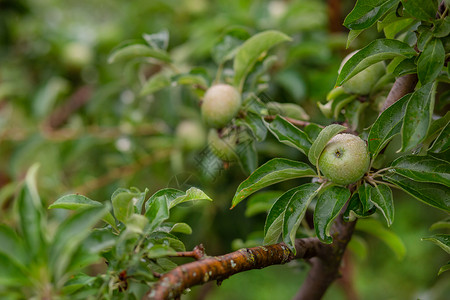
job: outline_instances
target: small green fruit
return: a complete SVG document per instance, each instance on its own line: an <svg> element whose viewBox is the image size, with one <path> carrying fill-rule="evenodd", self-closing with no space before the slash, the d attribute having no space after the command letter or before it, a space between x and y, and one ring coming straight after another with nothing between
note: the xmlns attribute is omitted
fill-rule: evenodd
<svg viewBox="0 0 450 300"><path fill-rule="evenodd" d="M354 76L347 81L342 84L343 89L348 93L363 95L369 94L372 88L377 82L385 73L385 66L384 62L378 62L368 67ZM343 66L357 51L356 51L349 54L342 62L339 71L339 73Z"/></svg>
<svg viewBox="0 0 450 300"><path fill-rule="evenodd" d="M210 129L208 136L208 145L214 155L225 161L231 162L237 159L236 147L237 149L237 135L235 131L223 134L221 138L218 133L216 129Z"/></svg>
<svg viewBox="0 0 450 300"><path fill-rule="evenodd" d="M241 98L239 93L233 86L225 84L217 84L208 89L204 96L203 102L201 108L202 117L208 126L216 128L221 128L228 124L237 114L241 105Z"/></svg>
<svg viewBox="0 0 450 300"><path fill-rule="evenodd" d="M197 150L203 147L206 141L206 134L201 124L198 122L190 120L186 120L179 123L176 129L176 135L175 133L177 143L181 146L181 148L188 151Z"/></svg>
<svg viewBox="0 0 450 300"><path fill-rule="evenodd" d="M357 181L362 178L369 168L370 159L366 144L362 139L355 135L343 133L335 136L328 142L319 159L319 167L324 176L336 184L346 185Z"/></svg>

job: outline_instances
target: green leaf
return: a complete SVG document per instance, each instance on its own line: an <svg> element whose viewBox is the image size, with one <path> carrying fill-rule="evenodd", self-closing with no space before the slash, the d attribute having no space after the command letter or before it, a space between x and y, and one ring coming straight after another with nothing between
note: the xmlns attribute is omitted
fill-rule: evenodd
<svg viewBox="0 0 450 300"><path fill-rule="evenodd" d="M392 225L394 220L394 204L393 199L392 192L389 186L384 184L380 184L370 189L370 201L381 211L386 221L389 228Z"/></svg>
<svg viewBox="0 0 450 300"><path fill-rule="evenodd" d="M108 63L113 63L117 62L126 61L137 58L154 58L166 62L170 62L171 60L170 56L165 51L151 48L145 45L139 44L132 44L134 45L129 45L122 48L116 50L112 52L108 59Z"/></svg>
<svg viewBox="0 0 450 300"><path fill-rule="evenodd" d="M265 123L270 132L282 143L295 148L299 150L306 155L307 155L311 147L312 143L306 133L296 127L285 119L279 116L275 116L277 117L270 123Z"/></svg>
<svg viewBox="0 0 450 300"><path fill-rule="evenodd" d="M185 196L185 192L175 189L171 188L168 188L157 191L147 200L145 204L145 210L147 211L152 203L158 199L162 198L163 199L168 203L176 198Z"/></svg>
<svg viewBox="0 0 450 300"><path fill-rule="evenodd" d="M442 229L450 229L450 217L449 217L445 219L434 223L431 225L429 229L430 231Z"/></svg>
<svg viewBox="0 0 450 300"><path fill-rule="evenodd" d="M333 116L336 120L337 119L343 108L350 103L357 99L357 95L351 95L345 94L341 96L336 98L332 103L331 110L332 108Z"/></svg>
<svg viewBox="0 0 450 300"><path fill-rule="evenodd" d="M287 180L297 178L316 175L314 171L311 167L304 163L281 158L275 158L262 165L257 169L243 182L239 186L232 200L232 208L251 194L263 188L276 183Z"/></svg>
<svg viewBox="0 0 450 300"><path fill-rule="evenodd" d="M29 253L31 257L36 257L42 251L45 246L45 240L43 235L45 231L45 216L40 198L36 186L35 178L36 178L38 166L34 164L28 171L25 182L19 193L17 200L17 206L19 214L21 232L26 244L27 249L29 249Z"/></svg>
<svg viewBox="0 0 450 300"><path fill-rule="evenodd" d="M239 158L239 164L245 174L249 174L256 170L258 166L258 154L256 149L255 140L252 138L245 137L244 140L240 140L240 141L236 148L236 152Z"/></svg>
<svg viewBox="0 0 450 300"><path fill-rule="evenodd" d="M353 40L355 40L364 30L362 29L360 30L351 30L349 31L346 46L346 48L350 48L349 47Z"/></svg>
<svg viewBox="0 0 450 300"><path fill-rule="evenodd" d="M414 58L405 59L398 64L393 71L393 74L397 77L403 76L404 75L417 73L417 66L415 62L415 58L413 57Z"/></svg>
<svg viewBox="0 0 450 300"><path fill-rule="evenodd" d="M413 25L415 25L418 21L412 18L402 18L397 21L392 23L385 26L383 30L386 38L391 39L393 39L401 33L406 31L410 29Z"/></svg>
<svg viewBox="0 0 450 300"><path fill-rule="evenodd" d="M427 43L422 53L420 54L417 65L418 77L422 85L424 85L435 80L441 71L444 65L445 57L445 52L444 47L440 39L433 39Z"/></svg>
<svg viewBox="0 0 450 300"><path fill-rule="evenodd" d="M314 183L301 185L298 189L292 196L287 204L283 219L283 240L288 246L294 254L296 253L295 244L295 240L297 231L309 205L312 199L316 196L319 185Z"/></svg>
<svg viewBox="0 0 450 300"><path fill-rule="evenodd" d="M93 283L96 279L98 277L92 277L82 273L75 275L68 280L65 284L62 290L65 295L73 293L78 290L79 290L84 287L84 288L88 286Z"/></svg>
<svg viewBox="0 0 450 300"><path fill-rule="evenodd" d="M407 155L408 156L403 156L395 160L391 165L396 173L409 178L416 181L437 183L445 185L450 187L450 163L446 161L435 158L431 156L427 156Z"/></svg>
<svg viewBox="0 0 450 300"><path fill-rule="evenodd" d="M352 196L350 200L346 210L343 217L345 221L353 221L357 219L358 218L363 218L367 217L371 215L376 211L376 207L374 206L370 207L370 209L366 212L364 212L364 210L363 206L361 202L359 193L355 192Z"/></svg>
<svg viewBox="0 0 450 300"><path fill-rule="evenodd" d="M170 233L175 232L179 233L188 234L188 235L192 234L192 229L188 224L184 223L175 223L171 228L169 231Z"/></svg>
<svg viewBox="0 0 450 300"><path fill-rule="evenodd" d="M383 179L389 182L394 184L399 187L407 193L426 204L445 211L450 213L450 190L446 187L440 184L421 182L415 181L408 178L395 173L392 173L387 175L383 176Z"/></svg>
<svg viewBox="0 0 450 300"><path fill-rule="evenodd" d="M74 210L86 208L91 207L97 207L102 206L104 205L100 202L92 200L82 195L76 194L68 194L70 195L66 195L59 198L53 203L49 206L49 209L53 209L58 208L63 209Z"/></svg>
<svg viewBox="0 0 450 300"><path fill-rule="evenodd" d="M440 268L438 274L438 276L444 272L450 270L450 262Z"/></svg>
<svg viewBox="0 0 450 300"><path fill-rule="evenodd" d="M424 241L429 241L439 246L440 247L449 254L450 254L450 235L448 234L437 234L429 237L423 238L421 239Z"/></svg>
<svg viewBox="0 0 450 300"><path fill-rule="evenodd" d="M406 249L402 240L396 234L391 231L386 229L382 226L380 222L374 219L364 219L359 221L356 225L356 230L362 231L370 234L380 239L394 252L396 256L399 260L403 259L406 253Z"/></svg>
<svg viewBox="0 0 450 300"><path fill-rule="evenodd" d="M179 196L174 199L169 199L168 206L169 204L169 209L170 209L177 205L185 202L192 201L205 200L212 201L212 199L208 196L201 190L197 188L193 187L190 187L183 196Z"/></svg>
<svg viewBox="0 0 450 300"><path fill-rule="evenodd" d="M360 187L359 185L358 192L359 198L362 205L362 211L364 214L370 211L372 207L371 198L371 185L366 182L364 182Z"/></svg>
<svg viewBox="0 0 450 300"><path fill-rule="evenodd" d="M242 43L250 37L248 30L242 26L233 26L225 31L213 48L212 55L213 60L219 65L231 59L235 56L237 51Z"/></svg>
<svg viewBox="0 0 450 300"><path fill-rule="evenodd" d="M141 89L140 94L142 96L152 94L164 88L169 86L171 84L171 80L170 79L166 74L162 73L159 73L149 78L149 80L145 82Z"/></svg>
<svg viewBox="0 0 450 300"><path fill-rule="evenodd" d="M74 254L82 242L89 234L92 227L107 213L108 209L107 207L91 207L80 211L66 219L58 228L53 239L49 252L49 259L50 257L49 265L53 273L54 278L58 280L63 277L70 262L71 262L73 254Z"/></svg>
<svg viewBox="0 0 450 300"><path fill-rule="evenodd" d="M340 72L337 79L336 85L340 86L345 82L369 66L381 61L401 56L409 58L417 54L414 49L407 44L397 40L387 39L377 39L356 53L345 63Z"/></svg>
<svg viewBox="0 0 450 300"><path fill-rule="evenodd" d="M134 201L137 200L134 195L134 194L127 192L121 192L113 195L111 200L115 217L117 218L117 220L125 224L130 216L134 213Z"/></svg>
<svg viewBox="0 0 450 300"><path fill-rule="evenodd" d="M291 40L291 38L283 33L273 30L269 30L257 34L253 36L246 41L239 47L238 51L235 56L233 68L235 72L234 81L235 86L239 87L241 91L246 77L257 61L263 53L267 51L272 47L282 42Z"/></svg>
<svg viewBox="0 0 450 300"><path fill-rule="evenodd" d="M150 221L145 230L147 233L151 233L163 222L169 218L169 208L167 199L163 196L159 197L155 197L153 201L151 201L149 206L145 213L145 217Z"/></svg>
<svg viewBox="0 0 450 300"><path fill-rule="evenodd" d="M332 243L333 239L330 235L330 228L333 221L338 215L341 210L351 195L350 191L346 188L338 186L332 186L322 191L318 199L314 212L314 226L316 234L320 241L328 244Z"/></svg>
<svg viewBox="0 0 450 300"><path fill-rule="evenodd" d="M402 146L401 151L409 151L423 141L426 137L430 123L434 106L434 87L433 83L429 83L423 86L412 94L410 99L407 103L401 131L402 137Z"/></svg>
<svg viewBox="0 0 450 300"><path fill-rule="evenodd" d="M433 36L440 38L446 37L450 35L450 17L448 16L447 16L443 19L436 20L434 25L433 32Z"/></svg>
<svg viewBox="0 0 450 300"><path fill-rule="evenodd" d="M169 42L169 32L166 28L161 31L156 33L150 34L145 34L144 32L143 36L144 40L148 43L148 45L155 49L166 50L167 50Z"/></svg>
<svg viewBox="0 0 450 300"><path fill-rule="evenodd" d="M447 151L450 147L450 122L447 123L447 124L438 136L429 150L429 152L434 153L439 153Z"/></svg>
<svg viewBox="0 0 450 300"><path fill-rule="evenodd" d="M396 5L400 0L358 0L355 6L351 12L347 16L344 21L344 26L352 30L360 30L368 28L381 18L384 14Z"/></svg>
<svg viewBox="0 0 450 300"><path fill-rule="evenodd" d="M307 135L310 141L314 142L316 140L323 128L317 124L311 123L304 127L304 131Z"/></svg>
<svg viewBox="0 0 450 300"><path fill-rule="evenodd" d="M437 11L438 5L436 0L413 0L415 1L407 0L402 0L402 4L407 12L414 17L420 20L429 21L434 21L435 17Z"/></svg>
<svg viewBox="0 0 450 300"><path fill-rule="evenodd" d="M341 125L335 124L331 124L323 129L313 143L308 153L308 159L314 166L318 166L318 161L323 150L327 144L329 140L342 131L346 130L346 127Z"/></svg>
<svg viewBox="0 0 450 300"><path fill-rule="evenodd" d="M406 106L412 95L413 94L407 94L382 112L378 118L372 126L368 138L368 148L373 160L378 154L394 136L400 132L401 128L402 121L406 110Z"/></svg>
<svg viewBox="0 0 450 300"><path fill-rule="evenodd" d="M22 268L13 260L12 260L7 256L0 252L0 285L3 287L9 286L13 286L22 287L30 284L27 274L25 274Z"/></svg>
<svg viewBox="0 0 450 300"><path fill-rule="evenodd" d="M417 41L417 47L420 52L422 52L427 44L431 39L433 36L431 29L430 30L429 26L422 25L418 27L417 31L419 34Z"/></svg>
<svg viewBox="0 0 450 300"><path fill-rule="evenodd" d="M12 260L18 265L22 265L24 270L27 264L28 260L27 254L23 240L20 239L14 231L13 229L3 224L0 224L0 253L8 257L8 259Z"/></svg>
<svg viewBox="0 0 450 300"><path fill-rule="evenodd" d="M263 120L261 116L252 112L247 112L242 124L248 127L252 132L257 141L261 142L261 141L265 140L267 133L267 129Z"/></svg>
<svg viewBox="0 0 450 300"><path fill-rule="evenodd" d="M278 239L282 232L283 228L283 223L284 215L287 206L292 197L297 193L300 187L296 187L289 190L282 194L275 202L272 206L267 216L264 228L264 245L274 244L277 243Z"/></svg>

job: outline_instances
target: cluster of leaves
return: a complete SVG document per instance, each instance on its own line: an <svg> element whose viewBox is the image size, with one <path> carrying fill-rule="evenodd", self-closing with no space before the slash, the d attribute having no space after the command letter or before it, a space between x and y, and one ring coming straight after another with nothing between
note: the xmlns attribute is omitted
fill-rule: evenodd
<svg viewBox="0 0 450 300"><path fill-rule="evenodd" d="M170 210L181 203L200 200L212 200L199 189L191 188L185 192L174 189L163 189L147 198L148 189L143 192L136 189L118 189L112 196L110 202L102 203L77 194L62 196L48 208L72 210L76 211L58 225L55 232L50 229L56 225L48 221L35 185L36 167L32 167L16 200L19 219L19 227L17 231L5 225L0 226L0 240L3 246L0 250L0 295L9 299L19 299L24 295L38 295L43 298L62 295L75 299L85 299L89 297L110 298L126 291L127 299L140 299L151 283L157 280L156 274L165 272L177 266L168 257L175 256L178 251L186 251L184 244L174 233L192 234L192 229L187 223L169 223ZM101 257L105 264L99 274L92 276L84 273L87 267L99 262ZM93 228L101 219L106 226Z"/></svg>
<svg viewBox="0 0 450 300"><path fill-rule="evenodd" d="M315 201L314 216L314 225L317 238L326 243L331 243L332 239L329 235L330 224L348 202L344 216L345 220L353 220L357 217L368 217L378 210L383 214L389 227L394 221L394 205L391 187L400 188L420 201L446 212L450 212L450 164L448 160L449 143L448 138L449 114L432 118L436 95L435 91L438 83L449 83L449 73L444 66L445 51L442 45L448 38L448 34L441 36L440 31L449 18L445 14L439 19L434 18L438 6L427 0L426 8L432 5L432 16L413 15L417 9L410 7L409 2L404 6L398 1L380 1L371 6L364 5L359 1L344 23L351 29L360 31L369 27L384 16L385 34L389 38L375 40L349 59L343 66L337 79L337 85L341 85L366 68L380 61L389 61L388 76L394 78L407 74L418 74L419 84L414 92L406 95L384 111L379 116L362 135L367 139L372 168L360 182L349 188L339 186L314 183L308 183L290 190L278 197L271 207L267 217L264 232L264 242L267 244L276 242L281 234L284 241L293 248L295 237L306 210L311 202ZM339 125L331 125L322 130L319 126L311 124L302 130L297 128L281 117L277 117L272 123L266 123L268 128L280 142L295 148L307 155L311 164L315 167L322 151L329 139L346 128ZM251 176L240 185L233 199L233 207L249 195L269 185L290 179L302 177L321 177L310 165L304 163L277 158L268 162L256 170ZM400 156L392 162L380 159L379 156L384 156L389 143L396 135L401 138ZM352 101L358 101L356 96L346 95L332 99L335 117ZM392 34L394 25L388 26L388 17L391 23L400 22L394 18L400 13L406 16L397 18L408 21L408 26L399 28ZM404 29L409 35L406 40L416 37L411 45L403 41L404 35L395 40L391 38ZM413 48L423 42L421 35L424 26L428 26L428 39L417 51ZM349 115L344 114L346 123L357 129L353 113ZM405 72L402 63L409 60L410 71ZM368 20L368 15L371 22L354 28L354 24ZM372 11L381 11L381 14L373 15ZM388 148L388 153L399 149ZM381 78L382 83L386 84L386 79ZM410 68L413 63L416 68Z"/></svg>

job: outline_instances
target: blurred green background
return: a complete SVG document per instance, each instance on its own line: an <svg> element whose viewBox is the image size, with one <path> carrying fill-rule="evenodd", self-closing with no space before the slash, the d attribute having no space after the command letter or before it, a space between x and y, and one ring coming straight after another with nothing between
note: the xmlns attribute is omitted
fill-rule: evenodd
<svg viewBox="0 0 450 300"><path fill-rule="evenodd" d="M75 192L100 201L107 200L116 188L136 186L142 190L148 186L150 193L165 187L185 189L192 185L201 188L214 199L213 203L176 208L174 218L192 224L194 235L182 237L189 249L202 242L211 256L233 251L232 244L236 247L255 244L260 237L266 214L245 217L245 204L229 211L231 198L240 182L248 175L236 164L220 168L207 176L209 166L200 163L205 144L187 150L176 135L178 125L183 121L199 121L198 96L194 89L184 86L174 86L145 97L138 95L144 80L160 70L160 65L140 60L109 65L107 59L110 53L121 45L138 41L144 42L143 35L161 32L170 34L168 49L177 69L184 70L194 69L212 79L218 67L212 58L215 46L229 28L243 28L251 34L270 29L277 29L292 37L293 41L277 47L273 53L277 58L264 79L266 97L275 101L301 104L315 122L325 122L316 105L334 85L340 62L345 55L381 35L373 28L365 32L346 49L347 30L340 24L356 2L347 0L258 1L156 0L114 1L0 0L0 215L2 222L14 225L13 196L27 169L37 161L40 165L38 188L47 206L62 195ZM441 213L399 193L396 199L396 219L391 230L402 238L407 250L405 258L398 261L393 252L378 239L360 233L368 250L366 258L350 253L348 264L353 273L354 287L361 299L445 299L450 293L448 272L438 277L436 272L448 259L439 248L419 239L430 234L428 227L443 217ZM210 285L195 288L186 298L211 299L290 299L297 291L309 267L303 261L240 274L223 282L220 288ZM257 145L260 164L275 156L304 160L302 155L270 139ZM337 282L326 295L325 299L346 299L349 290ZM291 182L273 187L285 191L299 182ZM64 213L52 211L52 218L63 219Z"/></svg>

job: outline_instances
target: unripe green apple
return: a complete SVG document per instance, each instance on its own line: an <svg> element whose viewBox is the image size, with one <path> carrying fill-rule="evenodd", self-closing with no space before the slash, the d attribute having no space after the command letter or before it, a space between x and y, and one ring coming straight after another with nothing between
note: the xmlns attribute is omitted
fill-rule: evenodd
<svg viewBox="0 0 450 300"><path fill-rule="evenodd" d="M198 122L190 120L186 120L179 123L176 129L176 135L175 133L177 143L184 149L190 151L199 149L203 147L206 141L206 133L202 125Z"/></svg>
<svg viewBox="0 0 450 300"><path fill-rule="evenodd" d="M229 162L233 161L237 159L236 146L237 148L237 136L236 132L225 133L221 138L218 133L216 129L210 129L208 136L208 145L211 150L216 156L225 161L229 161Z"/></svg>
<svg viewBox="0 0 450 300"><path fill-rule="evenodd" d="M336 184L346 185L357 181L362 178L369 168L370 159L367 147L365 141L355 135L343 133L335 136L328 142L319 159L319 167L324 176Z"/></svg>
<svg viewBox="0 0 450 300"><path fill-rule="evenodd" d="M238 91L233 86L225 84L218 84L209 88L205 94L201 108L202 117L208 126L216 128L221 128L228 124L237 114L241 105L241 97Z"/></svg>
<svg viewBox="0 0 450 300"><path fill-rule="evenodd" d="M347 81L342 84L342 86L346 92L354 94L365 95L369 94L372 88L383 75L385 72L385 64L381 61L370 66L358 73ZM350 53L342 62L339 71L340 72L345 63L354 55L357 51Z"/></svg>

